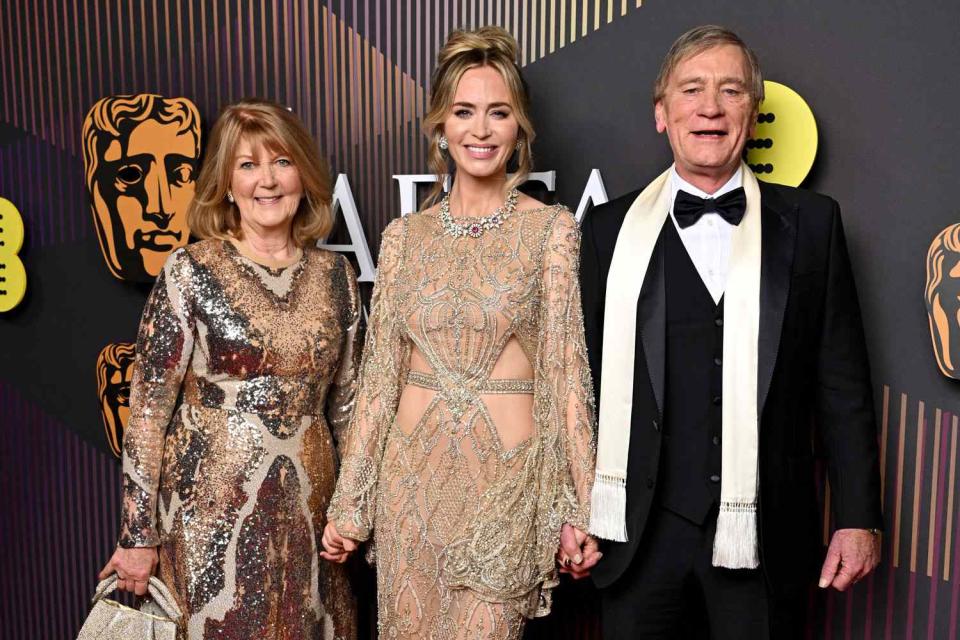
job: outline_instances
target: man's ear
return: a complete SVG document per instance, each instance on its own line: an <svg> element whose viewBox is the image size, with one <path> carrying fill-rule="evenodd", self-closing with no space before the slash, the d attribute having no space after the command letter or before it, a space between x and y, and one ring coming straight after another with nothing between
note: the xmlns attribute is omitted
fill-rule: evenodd
<svg viewBox="0 0 960 640"><path fill-rule="evenodd" d="M657 132L663 134L666 130L666 111L661 99L655 103L655 121Z"/></svg>

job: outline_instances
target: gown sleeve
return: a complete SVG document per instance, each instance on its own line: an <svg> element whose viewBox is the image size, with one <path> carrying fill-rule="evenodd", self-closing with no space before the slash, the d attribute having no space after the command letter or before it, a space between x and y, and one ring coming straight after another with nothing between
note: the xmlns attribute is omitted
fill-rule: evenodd
<svg viewBox="0 0 960 640"><path fill-rule="evenodd" d="M538 354L538 373L547 383L551 400L547 405L557 429L561 461L557 510L561 520L584 531L588 529L590 502L596 455L594 394L586 349L578 270L580 245L580 231L574 218L565 209L557 215L547 239L543 258L541 315Z"/></svg>
<svg viewBox="0 0 960 640"><path fill-rule="evenodd" d="M392 425L399 400L405 363L404 345L400 329L396 281L402 253L404 222L402 218L393 221L384 231L380 250L377 275L372 296L369 323L361 363L355 408L341 444L342 462L337 484L328 512L329 521L334 522L340 534L358 541L368 540L372 532L376 506L376 494L381 462L387 436Z"/></svg>
<svg viewBox="0 0 960 640"><path fill-rule="evenodd" d="M338 452L342 459L343 455L342 448L355 404L361 349L362 329L361 325L362 313L361 301L354 271L345 257L339 256L348 299L344 307L342 323L347 329L340 352L337 371L333 379L330 391L327 397L325 414Z"/></svg>
<svg viewBox="0 0 960 640"><path fill-rule="evenodd" d="M130 390L130 417L124 434L122 458L123 488L119 545L124 548L157 546L160 542L156 527L159 479L166 432L177 403L181 384L192 355L194 322L191 304L186 294L191 266L189 255L182 248L168 258L147 300L139 328Z"/></svg>

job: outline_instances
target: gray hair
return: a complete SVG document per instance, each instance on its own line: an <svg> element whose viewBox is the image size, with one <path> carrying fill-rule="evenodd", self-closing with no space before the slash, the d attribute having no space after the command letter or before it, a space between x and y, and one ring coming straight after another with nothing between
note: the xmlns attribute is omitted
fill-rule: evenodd
<svg viewBox="0 0 960 640"><path fill-rule="evenodd" d="M730 30L716 25L702 25L691 29L680 36L672 45L662 63L654 87L653 103L660 102L664 97L671 74L682 61L713 47L728 45L736 46L742 51L747 62L747 89L751 96L753 104L753 110L757 111L759 104L764 98L764 86L761 68L757 56L740 37Z"/></svg>

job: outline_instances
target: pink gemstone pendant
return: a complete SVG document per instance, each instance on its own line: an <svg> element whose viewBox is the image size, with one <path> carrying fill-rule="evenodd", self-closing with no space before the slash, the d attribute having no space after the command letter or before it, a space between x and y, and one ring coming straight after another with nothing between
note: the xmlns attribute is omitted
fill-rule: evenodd
<svg viewBox="0 0 960 640"><path fill-rule="evenodd" d="M480 238L487 229L498 229L508 219L515 209L519 194L516 189L512 189L508 194L506 201L503 206L499 208L490 215L465 224L461 224L454 221L450 213L450 198L449 193L441 200L439 210L439 219L444 232L454 237L463 237Z"/></svg>

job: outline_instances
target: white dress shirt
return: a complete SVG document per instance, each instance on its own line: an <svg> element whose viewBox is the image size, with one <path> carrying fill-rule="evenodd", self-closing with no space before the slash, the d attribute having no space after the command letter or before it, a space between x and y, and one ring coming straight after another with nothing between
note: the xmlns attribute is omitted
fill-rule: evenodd
<svg viewBox="0 0 960 640"><path fill-rule="evenodd" d="M742 167L719 189L714 194L708 194L692 185L680 177L674 165L671 171L670 216L695 267L715 303L719 304L726 285L731 249L731 238L733 226L715 212L705 214L694 224L685 228L680 228L673 214L673 205L678 191L683 191L701 198L717 198L737 188L742 186Z"/></svg>

